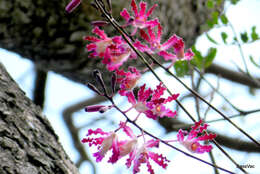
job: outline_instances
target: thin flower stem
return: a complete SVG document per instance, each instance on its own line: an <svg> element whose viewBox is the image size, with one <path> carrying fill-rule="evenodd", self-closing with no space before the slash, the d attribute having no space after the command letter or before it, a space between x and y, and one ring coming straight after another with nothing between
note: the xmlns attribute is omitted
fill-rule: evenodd
<svg viewBox="0 0 260 174"><path fill-rule="evenodd" d="M252 137L242 129L233 122L224 114L222 112L212 105L206 100L202 97L195 91L194 91L190 88L175 75L170 71L168 70L170 69L167 69L155 59L150 54L150 56L154 62L156 64L162 68L168 73L172 76L180 83L190 92L201 100L209 106L219 114L231 124L236 128L242 133L245 135L256 144L260 147L260 143L258 142Z"/></svg>
<svg viewBox="0 0 260 174"><path fill-rule="evenodd" d="M193 98L194 98L196 110L197 116L199 121L200 119L201 121L200 110L200 106L199 99L198 98L194 96ZM195 85L194 78L194 74L193 70L189 70L191 71L191 79L192 89L196 91L197 91L199 90L195 87L198 85ZM199 81L198 82L199 84Z"/></svg>
<svg viewBox="0 0 260 174"><path fill-rule="evenodd" d="M203 163L211 166L215 168L217 168L223 171L231 174L235 174L235 173L221 167L206 161L190 154L174 146L163 140L148 132L143 129L137 124L131 120L129 118L114 102L112 98L108 98L109 101L110 99L110 101L121 114L125 117L127 121L131 123L136 127L142 132L151 137L155 139L157 139L164 144L182 153L187 156L199 161Z"/></svg>
<svg viewBox="0 0 260 174"><path fill-rule="evenodd" d="M248 115L253 113L260 112L260 109L257 109L249 111L244 111L242 115L241 113L230 116L227 118L231 118L229 119L234 118ZM211 123L221 121L225 121L225 119L221 118L223 119L217 119L204 122L206 123Z"/></svg>
<svg viewBox="0 0 260 174"><path fill-rule="evenodd" d="M212 103L212 100L213 102L215 92L219 90L217 89L218 87L219 89L219 80L218 78L217 82L217 88L215 88L213 90L210 95L210 97L209 102ZM209 111L210 111L210 107L208 106L205 112L204 117L204 121L206 121L206 117Z"/></svg>
<svg viewBox="0 0 260 174"><path fill-rule="evenodd" d="M114 18L107 14L100 3L96 0L95 1L96 3L99 8L104 16L105 16L114 27L122 36L129 45L141 59L142 61L149 69L158 80L163 83L162 81L156 73L155 73L150 65L147 61L133 45L128 39L126 36L130 36L120 27L119 27ZM217 111L221 113L224 117L225 118L226 116L219 111L205 100L195 92L192 90L187 86L179 79L172 73L167 69L162 66L157 60L153 58L150 54L146 53L151 59L152 57L153 62L157 64L161 67L167 72L169 73L188 89L188 90L203 101L207 104L212 108ZM246 173L228 154L219 146L217 146L235 165L239 167L239 169ZM176 101L177 103L184 111L193 121L193 122L197 122L196 121L183 106L177 99ZM125 113L121 112L119 108L118 108L120 112L126 116L128 122L129 121L133 123L131 124L133 124L140 128L137 124L132 122L126 115ZM163 143L177 150L177 148L168 144L162 140ZM167 87L167 91L171 94L172 94L169 90ZM149 136L157 138L156 137L152 135ZM230 119L229 121L234 124ZM185 154L189 156L191 155L189 154ZM209 163L205 161L204 161L204 163ZM150 134L147 131L148 135ZM110 100L112 100L113 101L111 97ZM182 151L184 154L186 153ZM129 37L129 38L133 39L130 37ZM180 151L179 148L178 151Z"/></svg>
<svg viewBox="0 0 260 174"><path fill-rule="evenodd" d="M213 154L211 150L209 153L209 156L212 162L212 164L216 165L216 162ZM214 170L215 174L220 174L217 168L214 168Z"/></svg>
<svg viewBox="0 0 260 174"><path fill-rule="evenodd" d="M237 33L236 32L233 26L230 22L229 20L229 25L232 31L235 36L237 45L239 49L241 55L242 61L243 61L247 76L248 75L250 74L246 63L244 53L241 45L238 39Z"/></svg>
<svg viewBox="0 0 260 174"><path fill-rule="evenodd" d="M212 141L222 152L223 153L236 165L236 167L240 169L243 173L248 174L239 164L237 164L235 160L218 144L218 142L213 139Z"/></svg>
<svg viewBox="0 0 260 174"><path fill-rule="evenodd" d="M253 77L249 71L247 66L244 53L241 43L239 42L237 32L236 32L234 27L230 21L229 20L229 25L236 39L235 42L236 40L236 44L238 47L241 57L245 67L246 72L246 76L247 74L255 83L259 85L260 83L260 82Z"/></svg>
<svg viewBox="0 0 260 174"><path fill-rule="evenodd" d="M242 114L243 113L245 112L243 111L232 104L221 92L218 92L220 91L216 89L203 75L195 66L194 69L205 82L215 91L228 103L231 107L237 111Z"/></svg>

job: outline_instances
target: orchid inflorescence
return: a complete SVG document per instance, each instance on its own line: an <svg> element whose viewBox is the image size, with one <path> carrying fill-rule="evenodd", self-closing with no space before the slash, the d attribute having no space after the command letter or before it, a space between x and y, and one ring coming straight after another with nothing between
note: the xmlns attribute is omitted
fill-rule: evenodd
<svg viewBox="0 0 260 174"><path fill-rule="evenodd" d="M185 53L185 45L183 39L174 34L165 42L161 44L162 28L158 18L152 19L148 19L158 4L155 4L147 11L147 3L143 1L139 3L139 8L134 0L131 1L132 17L126 8L122 10L120 14L126 22L120 27L124 28L132 26L134 28L130 36L122 35L110 37L99 27L108 24L108 22L97 21L91 23L95 26L91 32L97 36L86 36L84 39L90 42L86 47L90 58L101 58L103 63L109 71L114 71L111 82L112 90L112 94L108 94L100 72L96 70L94 75L101 86L103 93L92 84L88 84L88 87L98 94L107 97L113 104L108 106L102 105L86 106L85 112L98 112L103 113L110 109L115 108L121 112L127 119L124 123L121 121L118 128L114 131L106 132L99 128L95 130L89 129L86 138L82 138L82 143L86 143L90 146L97 146L98 151L94 155L97 162L102 161L108 151L112 150L112 154L108 161L110 163L115 163L123 157L129 155L126 161L126 165L129 169L133 165L133 173L139 173L141 163L146 164L149 173L154 174L150 160L152 160L164 169L168 166L169 160L161 154L150 151L151 148L159 148L161 140L153 138L147 141L144 137L146 133L142 129L140 135L135 135L129 124L136 125L136 120L141 118L143 115L154 120L165 117L171 118L175 118L177 113L166 107L166 104L177 99L180 94L173 94L165 98L164 93L166 88L161 81L155 89L147 88L145 83L139 87L138 86L142 73L147 70L139 70L135 67L129 66L127 72L119 68L130 59L136 59L138 54L128 43L125 38L134 37L139 30L142 41L135 39L129 39L136 50L152 55L157 54L167 61L171 60L171 67L177 60L187 61L191 60L194 55L190 48ZM210 152L212 146L208 144L200 144L199 141L205 141L212 140L217 136L214 134L208 134L206 131L208 124L203 124L201 120L193 125L190 132L179 130L177 135L177 139L166 141L167 143L174 142L178 142L185 147L191 152L198 153ZM121 111L115 104L113 100L116 84L119 84L120 90L117 92L123 97L125 97L131 106L125 111ZM79 0L73 0L66 6L66 11L70 13L82 2ZM127 115L133 108L137 113L136 118L131 121ZM122 130L128 138L121 140L117 132ZM138 88L136 96L133 91L133 88Z"/></svg>

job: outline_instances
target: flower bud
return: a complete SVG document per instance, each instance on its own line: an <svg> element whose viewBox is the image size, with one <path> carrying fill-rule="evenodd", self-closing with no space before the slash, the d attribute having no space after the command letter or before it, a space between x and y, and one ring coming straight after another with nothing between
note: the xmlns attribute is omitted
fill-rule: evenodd
<svg viewBox="0 0 260 174"><path fill-rule="evenodd" d="M68 13L71 13L81 2L81 0L73 0L65 7L67 8L65 8Z"/></svg>
<svg viewBox="0 0 260 174"><path fill-rule="evenodd" d="M98 112L103 113L112 108L112 105L108 106L102 105L94 105L90 106L87 106L85 109L86 112Z"/></svg>

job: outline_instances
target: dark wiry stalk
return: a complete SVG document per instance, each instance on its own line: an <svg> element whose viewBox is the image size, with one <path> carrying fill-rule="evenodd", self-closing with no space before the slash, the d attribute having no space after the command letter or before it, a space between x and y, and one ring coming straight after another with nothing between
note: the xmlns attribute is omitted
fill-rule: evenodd
<svg viewBox="0 0 260 174"><path fill-rule="evenodd" d="M122 36L129 45L141 59L142 61L149 69L158 80L163 83L162 80L160 80L159 76L154 72L152 68L147 61L141 54L140 52L136 50L136 49L126 36L129 36L116 22L114 18L110 15L112 14L107 14L105 10L103 9L101 4L96 0L95 1L98 7L104 16ZM150 57L154 62L155 63L161 67L167 72L169 73L181 83L186 88L193 94L207 104L221 115L228 120L228 118L213 106L205 100L198 94L192 90L186 85L178 78L172 73L158 62L154 57L147 53L145 54ZM213 140L214 143L238 168L245 173L247 173L244 169L239 166L224 150L224 149L219 146L215 140ZM197 122L196 121L183 106L177 99L176 101L177 103L184 111L190 118L193 122ZM239 128L240 132L242 130L243 132L256 142L258 142L255 140L240 128L236 125L230 120L228 121L235 125L235 127ZM167 87L167 91L172 95L172 94ZM129 37L129 38L133 39L130 37Z"/></svg>
<svg viewBox="0 0 260 174"><path fill-rule="evenodd" d="M205 78L204 78L202 73L195 67L193 69L197 72L202 79L215 91L228 103L231 107L237 111L242 114L245 112L243 111L232 104L223 94L218 91L220 90L218 90Z"/></svg>
<svg viewBox="0 0 260 174"><path fill-rule="evenodd" d="M139 130L147 135L148 135L153 138L158 140L164 144L182 153L187 156L199 161L206 164L211 166L215 168L217 168L221 170L231 174L236 174L228 170L211 163L201 159L186 152L174 146L163 140L148 132L143 129L137 124L136 123L136 122L131 120L126 114L126 113L121 110L115 103L112 97L107 97L107 98L120 113L123 114L127 121L128 122L132 124L139 129Z"/></svg>
<svg viewBox="0 0 260 174"><path fill-rule="evenodd" d="M237 114L230 116L229 115L230 120L231 118L242 117L253 113L260 112L260 109L253 109L255 110L247 111L243 111L243 114L239 114L241 113ZM218 119L206 121L206 123L211 123L221 121L225 121L225 119L221 118L223 119Z"/></svg>

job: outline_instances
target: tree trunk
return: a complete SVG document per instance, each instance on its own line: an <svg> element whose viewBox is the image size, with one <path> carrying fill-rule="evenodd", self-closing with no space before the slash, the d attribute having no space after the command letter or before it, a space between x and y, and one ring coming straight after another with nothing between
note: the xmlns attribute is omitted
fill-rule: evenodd
<svg viewBox="0 0 260 174"><path fill-rule="evenodd" d="M100 59L89 59L85 49L86 42L81 38L86 35L92 35L90 22L94 20L101 20L100 13L90 5L91 1L85 0L72 14L66 14L65 7L69 0L55 0L51 1L37 0L1 0L0 5L0 47L18 53L23 57L31 60L40 68L46 71L51 70L78 82L84 83L92 78L92 69L105 69ZM205 4L206 0L199 1L189 0L171 0L167 1L156 1L159 5L152 17L159 17L163 27L165 39L175 33L180 36L183 37L187 46L191 46L197 37L203 32L202 25L206 20L210 18L211 11L216 9L206 9ZM118 16L123 7L130 9L130 1L116 0L118 1L112 1L113 5L113 12L116 19L123 19ZM112 27L106 27L106 31L112 33ZM151 0L147 7L150 8L155 2ZM141 61L134 61L134 65L141 64ZM160 12L165 11L165 13Z"/></svg>
<svg viewBox="0 0 260 174"><path fill-rule="evenodd" d="M26 97L24 92L19 87L9 75L1 63L0 64L0 173L3 174L78 174L78 171L65 152L58 140L58 138L51 126L39 107L32 103L32 101Z"/></svg>

